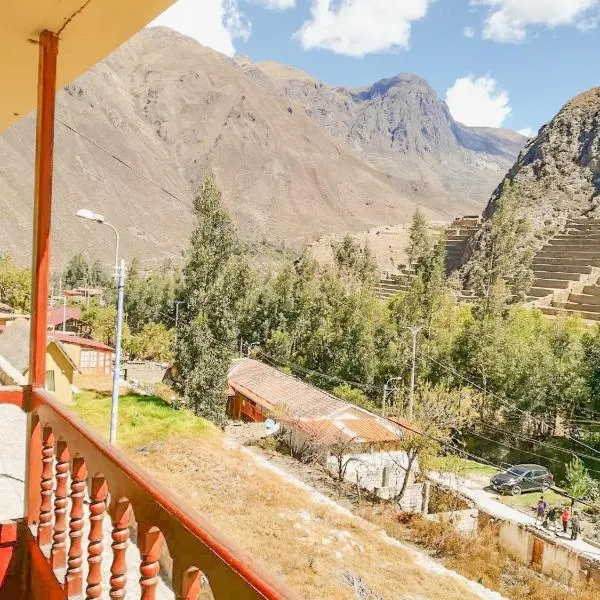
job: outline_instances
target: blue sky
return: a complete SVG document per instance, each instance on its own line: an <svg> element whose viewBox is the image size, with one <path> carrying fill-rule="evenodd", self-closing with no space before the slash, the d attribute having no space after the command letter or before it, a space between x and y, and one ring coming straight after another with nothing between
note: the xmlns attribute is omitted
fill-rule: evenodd
<svg viewBox="0 0 600 600"><path fill-rule="evenodd" d="M290 64L334 85L363 86L401 72L412 72L423 76L448 104L455 118L469 125L502 126L519 130L536 129L553 116L570 97L588 88L600 85L600 31L598 27L600 0L180 0L154 23L173 27L228 55L243 54L255 60L274 60Z"/></svg>

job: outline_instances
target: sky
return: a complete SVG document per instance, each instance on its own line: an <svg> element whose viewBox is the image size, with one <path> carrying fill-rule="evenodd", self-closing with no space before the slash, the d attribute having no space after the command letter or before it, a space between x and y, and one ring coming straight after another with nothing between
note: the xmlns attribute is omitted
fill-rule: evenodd
<svg viewBox="0 0 600 600"><path fill-rule="evenodd" d="M179 0L151 24L171 27L229 56L246 55L256 61L273 60L289 64L335 86L362 87L402 72L415 73L425 78L447 103L455 119L467 125L511 128L531 136L573 96L600 83L600 0Z"/></svg>

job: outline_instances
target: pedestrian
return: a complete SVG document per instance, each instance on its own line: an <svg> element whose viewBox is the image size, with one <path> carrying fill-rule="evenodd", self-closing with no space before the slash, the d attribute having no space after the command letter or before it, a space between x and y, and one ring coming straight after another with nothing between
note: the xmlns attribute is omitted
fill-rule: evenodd
<svg viewBox="0 0 600 600"><path fill-rule="evenodd" d="M579 532L581 531L581 525L579 516L578 511L574 511L571 521L571 540L577 540Z"/></svg>
<svg viewBox="0 0 600 600"><path fill-rule="evenodd" d="M567 534L568 524L570 516L568 507L565 504L562 508L561 517L561 519L563 527L563 533Z"/></svg>
<svg viewBox="0 0 600 600"><path fill-rule="evenodd" d="M543 524L548 506L547 502L545 501L544 496L541 496L537 504L536 508L536 512L535 525L539 524L538 523L538 519Z"/></svg>
<svg viewBox="0 0 600 600"><path fill-rule="evenodd" d="M545 526L550 529L554 530L555 535L558 535L557 526L558 519L560 514L560 508L557 506L550 508L548 512ZM549 522L549 527L548 525Z"/></svg>

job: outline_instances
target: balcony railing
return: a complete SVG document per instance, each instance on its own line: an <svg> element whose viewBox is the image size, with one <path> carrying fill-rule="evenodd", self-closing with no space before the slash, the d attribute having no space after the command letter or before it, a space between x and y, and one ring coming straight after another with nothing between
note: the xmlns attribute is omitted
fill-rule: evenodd
<svg viewBox="0 0 600 600"><path fill-rule="evenodd" d="M24 598L42 599L67 598L100 598L109 593L110 599L125 598L128 573L131 578L127 554L128 545L134 543L129 533L134 528L141 557L139 568L139 591L134 595L145 600L155 599L165 544L172 563L169 583L177 600L195 600L201 597L219 599L237 600L261 598L294 599L297 595L258 567L251 558L240 551L201 516L185 507L148 473L136 465L125 455L92 432L63 405L42 389L0 388L0 403L15 404L27 412L29 420L25 491L25 532L30 546ZM102 568L103 552L108 543L113 547L109 574ZM112 523L111 539L105 539L103 524L108 514Z"/></svg>

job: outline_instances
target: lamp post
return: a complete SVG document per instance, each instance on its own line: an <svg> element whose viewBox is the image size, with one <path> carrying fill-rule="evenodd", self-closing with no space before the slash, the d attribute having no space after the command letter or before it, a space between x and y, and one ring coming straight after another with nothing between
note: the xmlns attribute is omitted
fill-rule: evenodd
<svg viewBox="0 0 600 600"><path fill-rule="evenodd" d="M408 328L412 334L412 358L411 381L410 394L408 410L408 418L411 422L413 418L414 398L415 379L416 363L416 358L417 338L418 332L425 326L421 325L416 326L409 326Z"/></svg>
<svg viewBox="0 0 600 600"><path fill-rule="evenodd" d="M400 377L391 377L384 385L383 389L382 406L382 416L385 417L386 415L386 408L387 392L391 390L390 386L391 382L403 379Z"/></svg>
<svg viewBox="0 0 600 600"><path fill-rule="evenodd" d="M80 218L92 221L110 227L113 231L115 235L116 240L115 251L115 278L118 278L119 260L119 235L117 229L111 224L105 221L105 217L103 215L95 213L88 209L81 209L77 211L76 216Z"/></svg>
<svg viewBox="0 0 600 600"><path fill-rule="evenodd" d="M116 443L118 413L119 391L121 363L121 352L123 309L123 294L125 275L125 263L122 258L119 264L119 237L118 232L114 226L106 222L103 215L97 214L87 209L81 209L77 211L76 216L88 220L110 227L115 234L116 241L115 258L115 275L117 287L117 311L116 326L115 349L115 358L113 368L112 395L111 410L109 442Z"/></svg>

